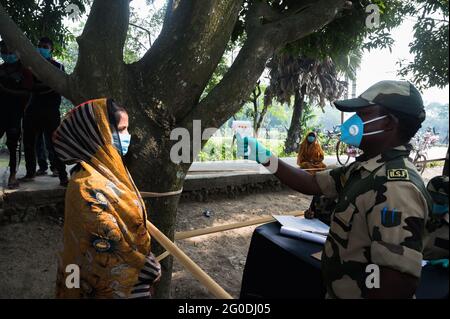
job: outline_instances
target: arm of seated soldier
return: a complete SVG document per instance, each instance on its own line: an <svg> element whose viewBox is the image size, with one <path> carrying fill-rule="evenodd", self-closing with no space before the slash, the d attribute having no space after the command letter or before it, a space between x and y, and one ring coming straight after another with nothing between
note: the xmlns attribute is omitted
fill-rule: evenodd
<svg viewBox="0 0 450 319"><path fill-rule="evenodd" d="M286 163L275 156L253 137L242 137L237 133L237 155L246 159L253 160L267 167L273 163L277 163L277 167L276 171L272 173L283 183L295 190L308 195L321 195L321 191L314 177L302 169L294 167Z"/></svg>

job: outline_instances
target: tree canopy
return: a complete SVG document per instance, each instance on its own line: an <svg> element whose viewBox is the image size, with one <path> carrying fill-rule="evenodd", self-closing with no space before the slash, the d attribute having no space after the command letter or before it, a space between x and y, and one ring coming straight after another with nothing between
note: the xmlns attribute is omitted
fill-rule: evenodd
<svg viewBox="0 0 450 319"><path fill-rule="evenodd" d="M39 38L46 36L52 39L54 43L56 54L61 54L67 41L71 34L62 20L75 12L71 8L78 7L80 15L86 11L86 5L91 1L87 0L0 0L0 4L3 6L10 16L30 40L33 43L37 44Z"/></svg>
<svg viewBox="0 0 450 319"><path fill-rule="evenodd" d="M407 12L416 19L414 26L414 40L410 45L410 51L414 56L414 61L407 63L400 61L399 65L401 68L399 72L401 76L408 77L421 88L437 87L442 88L449 84L448 79L449 66L448 62L449 56L448 46L449 28L449 4L448 0L417 0L415 6L409 6Z"/></svg>

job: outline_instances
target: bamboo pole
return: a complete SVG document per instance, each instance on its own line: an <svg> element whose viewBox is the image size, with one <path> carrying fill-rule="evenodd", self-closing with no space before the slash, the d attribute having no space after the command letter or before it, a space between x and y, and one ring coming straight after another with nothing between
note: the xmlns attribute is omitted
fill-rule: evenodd
<svg viewBox="0 0 450 319"><path fill-rule="evenodd" d="M254 170L244 169L225 169L221 170L196 170L191 172L189 172L194 174L197 173L214 173L229 172L234 173L232 172L241 173L245 173L243 172L250 173L256 173L258 172ZM303 169L301 170L308 171L312 171L325 170L328 168L310 168L308 169Z"/></svg>
<svg viewBox="0 0 450 319"><path fill-rule="evenodd" d="M233 229L241 228L254 225L259 224L265 223L271 221L271 216L266 216L261 218L250 220L250 221L231 224L214 227L185 232L180 232L176 233L175 238L178 240L186 239L213 233L225 231ZM167 251L160 255L155 259L159 262L171 254ZM294 212L292 213L283 214L283 215L290 216L302 216L305 214L302 212Z"/></svg>
<svg viewBox="0 0 450 319"><path fill-rule="evenodd" d="M438 159L433 159L422 161L413 162L413 164L420 164L432 162L437 162L444 161L447 159L445 158L440 158Z"/></svg>
<svg viewBox="0 0 450 319"><path fill-rule="evenodd" d="M201 283L213 294L218 298L223 299L232 299L231 295L230 295L221 287L193 261L168 238L151 223L147 220L147 228L153 238L163 247L171 254Z"/></svg>
<svg viewBox="0 0 450 319"><path fill-rule="evenodd" d="M222 225L208 228L193 230L191 231L179 232L175 234L175 240L180 240L214 233L245 227L260 224L266 223L274 220L273 216L266 216L264 217L258 218L243 222L235 223L226 225ZM293 211L295 212L290 212L282 215L291 216L300 216L304 215L304 211Z"/></svg>
<svg viewBox="0 0 450 319"><path fill-rule="evenodd" d="M159 263L160 262L171 254L167 251L166 251L160 255L156 257L156 259Z"/></svg>

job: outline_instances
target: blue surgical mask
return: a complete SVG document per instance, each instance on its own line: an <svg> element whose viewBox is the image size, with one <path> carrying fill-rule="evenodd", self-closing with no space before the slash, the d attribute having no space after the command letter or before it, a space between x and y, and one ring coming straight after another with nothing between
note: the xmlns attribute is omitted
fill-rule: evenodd
<svg viewBox="0 0 450 319"><path fill-rule="evenodd" d="M315 137L313 136L309 136L308 135L307 140L309 143L313 143L315 141Z"/></svg>
<svg viewBox="0 0 450 319"><path fill-rule="evenodd" d="M443 215L449 212L449 207L448 205L444 205L436 204L434 202L432 210L433 214L438 215Z"/></svg>
<svg viewBox="0 0 450 319"><path fill-rule="evenodd" d="M382 133L385 130L373 131L375 132L364 133L364 125L370 123L383 119L387 117L387 115L382 116L365 122L356 114L355 114L342 124L340 127L341 134L340 139L343 143L357 147L359 147L361 143L363 136L373 135Z"/></svg>
<svg viewBox="0 0 450 319"><path fill-rule="evenodd" d="M47 48L38 48L39 53L46 59L51 59L52 55L51 50Z"/></svg>
<svg viewBox="0 0 450 319"><path fill-rule="evenodd" d="M120 133L117 135L118 134L113 134L113 145L119 150L121 150L122 156L125 156L127 154L131 141L131 135L126 133ZM117 139L120 139L120 143L119 140Z"/></svg>
<svg viewBox="0 0 450 319"><path fill-rule="evenodd" d="M5 63L10 64L16 63L18 60L18 58L16 54L12 53L13 54L1 54L1 57Z"/></svg>

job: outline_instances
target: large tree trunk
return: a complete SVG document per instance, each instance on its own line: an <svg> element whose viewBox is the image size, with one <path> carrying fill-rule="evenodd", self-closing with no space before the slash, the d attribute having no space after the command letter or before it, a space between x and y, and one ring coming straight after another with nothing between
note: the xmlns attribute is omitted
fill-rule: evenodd
<svg viewBox="0 0 450 319"><path fill-rule="evenodd" d="M164 156L160 159L153 159L148 160L148 164L142 167L140 157L130 153L131 157L127 159L127 164L132 171L135 181L140 187L140 191L158 192L161 193L173 190L178 190L182 188L185 174L185 169L166 161L169 156ZM169 238L173 239L175 235L177 210L180 195L168 196L144 199L148 210L148 219L162 231ZM170 256L161 261L162 273L162 277L156 291L156 298L170 298L170 286L172 275L173 256ZM152 252L157 256L165 252L165 249L153 240L152 243Z"/></svg>
<svg viewBox="0 0 450 319"><path fill-rule="evenodd" d="M76 104L93 98L112 97L129 111L132 143L126 162L140 191L159 192L175 191L182 188L190 163L176 164L170 159L170 151L175 141L170 140L170 132L179 126L187 129L192 135L194 119L202 121L202 128L213 127L218 128L231 116L236 113L247 98L264 69L266 61L277 50L294 41L313 33L329 23L346 4L346 0L319 0L301 10L288 10L282 14L272 9L266 2L256 1L248 8L246 40L238 56L220 83L200 102L200 97L224 52L242 7L243 0L211 0L205 1L169 0L163 28L159 37L140 61L130 65L123 63L123 50L128 26L129 0L94 0L83 34L77 39L79 43L79 57L73 74L67 75L55 68L38 54L33 46L0 5L0 34L11 49L19 52L24 65L30 68L44 82ZM147 199L149 218L168 238L174 239L178 201L180 195ZM168 257L162 262L163 276L157 291L157 297L167 299L170 295L170 283L172 268L172 258ZM201 147L193 147L191 142L192 158L199 153ZM157 254L164 251L153 241L153 251ZM206 144L206 139L200 145Z"/></svg>
<svg viewBox="0 0 450 319"><path fill-rule="evenodd" d="M304 94L306 90L306 86L304 85L299 92L297 91L294 98L293 112L290 126L288 131L287 138L285 142L285 152L290 153L298 151L301 135L301 121L303 109L304 101Z"/></svg>

